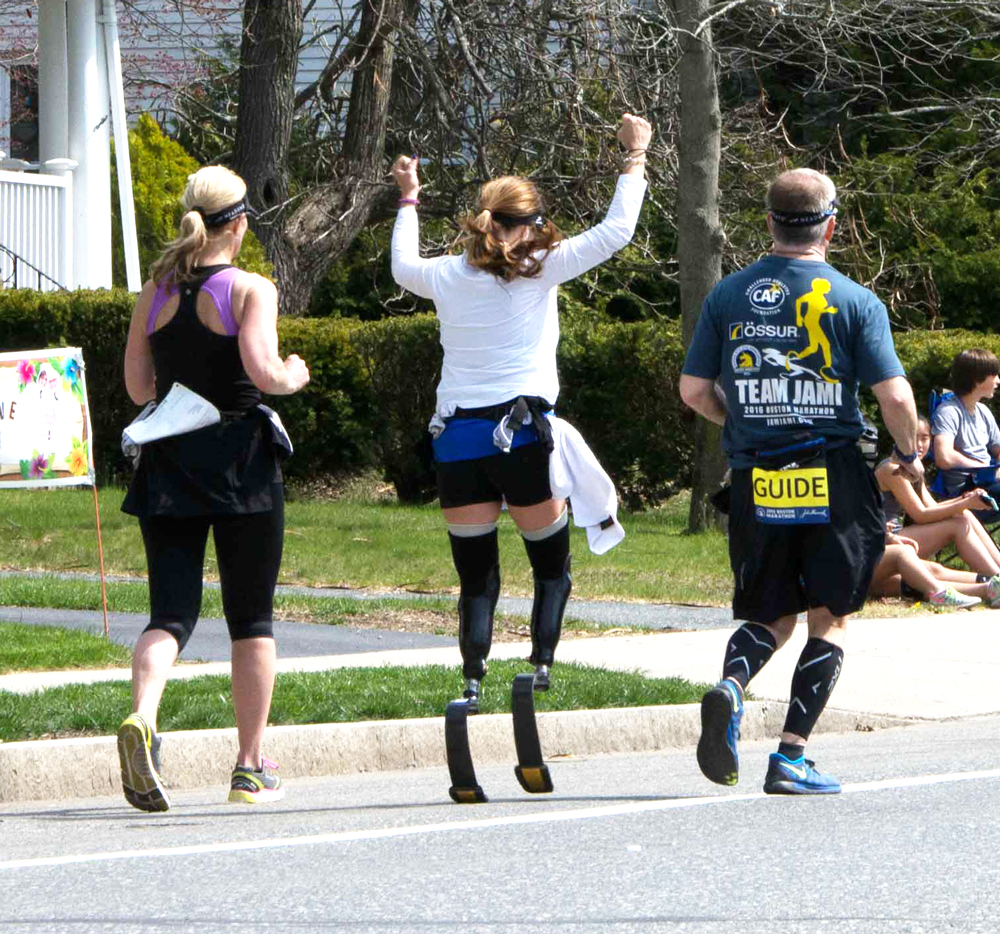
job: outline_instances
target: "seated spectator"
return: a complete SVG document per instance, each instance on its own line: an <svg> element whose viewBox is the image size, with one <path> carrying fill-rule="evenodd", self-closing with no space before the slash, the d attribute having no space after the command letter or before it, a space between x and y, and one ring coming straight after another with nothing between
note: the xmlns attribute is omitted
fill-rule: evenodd
<svg viewBox="0 0 1000 934"><path fill-rule="evenodd" d="M964 563L984 581L1000 573L1000 551L973 511L988 513L991 509L983 499L984 490L977 487L966 491L951 499L939 502L932 497L923 481L912 481L889 459L885 459L875 469L875 477L883 494L885 518L890 531L897 532L906 524L906 536L917 543L920 558L930 559L943 547L953 544ZM916 440L916 449L921 458L927 455L931 443L930 427L925 419L919 419Z"/></svg>
<svg viewBox="0 0 1000 934"><path fill-rule="evenodd" d="M942 401L933 413L932 424L934 459L943 476L946 494L953 497L969 487L980 485L996 499L1000 491L996 470L990 471L987 482L973 480L973 471L989 466L1000 454L1000 429L992 412L981 400L993 397L1000 380L1000 361L990 351L974 348L959 353L952 362L951 385L954 395ZM998 518L996 509L981 517L986 523Z"/></svg>
<svg viewBox="0 0 1000 934"><path fill-rule="evenodd" d="M991 609L1000 606L1000 576L991 578L990 582L977 582L976 573L951 569L935 562L925 561L918 557L918 545L913 539L887 532L885 551L875 570L869 592L871 596L901 596L913 599L924 600L936 610L943 611L975 606L984 600Z"/></svg>

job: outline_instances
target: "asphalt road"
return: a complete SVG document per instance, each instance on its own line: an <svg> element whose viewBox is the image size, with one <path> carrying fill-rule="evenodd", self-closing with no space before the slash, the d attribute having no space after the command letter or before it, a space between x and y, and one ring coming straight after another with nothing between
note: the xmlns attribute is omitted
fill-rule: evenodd
<svg viewBox="0 0 1000 934"><path fill-rule="evenodd" d="M224 804L225 788L178 793L168 814L143 815L116 798L11 806L0 812L0 932L122 932L334 931L468 934L532 930L573 934L619 932L927 934L997 932L1000 761L996 742L1000 717L985 717L866 733L816 736L810 746L821 767L837 773L846 786L842 795L811 799L766 797L759 792L771 743L744 743L741 785L729 791L703 780L690 751L550 761L556 792L531 798L519 790L509 766L478 770L492 801L471 807L450 804L444 768L291 782L284 802L254 808Z"/></svg>

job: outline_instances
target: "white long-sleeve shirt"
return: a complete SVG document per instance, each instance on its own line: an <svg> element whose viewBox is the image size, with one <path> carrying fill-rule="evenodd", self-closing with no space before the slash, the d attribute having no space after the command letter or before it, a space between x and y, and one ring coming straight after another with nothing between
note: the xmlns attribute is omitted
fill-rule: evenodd
<svg viewBox="0 0 1000 934"><path fill-rule="evenodd" d="M474 408L498 404L521 395L540 396L555 405L559 389L555 358L559 334L556 290L559 285L600 264L629 243L633 235L646 188L645 179L639 175L621 175L605 219L595 227L559 243L544 260L542 272L535 278L517 278L510 283L468 264L464 255L424 259L419 256L419 221L414 208L399 209L392 237L392 271L395 281L405 289L434 302L439 320L444 357L441 379L437 388L437 415L447 419L457 407Z"/></svg>

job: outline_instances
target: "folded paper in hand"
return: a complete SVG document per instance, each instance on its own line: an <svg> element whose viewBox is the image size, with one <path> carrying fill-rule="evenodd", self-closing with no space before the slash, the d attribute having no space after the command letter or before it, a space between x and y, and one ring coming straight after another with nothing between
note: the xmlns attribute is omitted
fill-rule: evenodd
<svg viewBox="0 0 1000 934"><path fill-rule="evenodd" d="M148 442L190 432L220 422L221 415L218 409L210 402L181 384L175 382L165 398L158 404L151 402L123 432L122 449L127 456L137 457L139 447Z"/></svg>

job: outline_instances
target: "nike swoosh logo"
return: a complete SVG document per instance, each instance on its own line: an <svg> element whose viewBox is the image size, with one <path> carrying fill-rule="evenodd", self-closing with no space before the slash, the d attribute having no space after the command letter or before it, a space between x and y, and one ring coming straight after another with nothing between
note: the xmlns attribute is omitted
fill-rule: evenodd
<svg viewBox="0 0 1000 934"><path fill-rule="evenodd" d="M782 763L782 766L802 780L806 779L808 774L806 769L802 767L792 765L788 763Z"/></svg>

